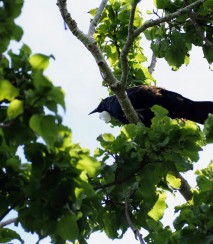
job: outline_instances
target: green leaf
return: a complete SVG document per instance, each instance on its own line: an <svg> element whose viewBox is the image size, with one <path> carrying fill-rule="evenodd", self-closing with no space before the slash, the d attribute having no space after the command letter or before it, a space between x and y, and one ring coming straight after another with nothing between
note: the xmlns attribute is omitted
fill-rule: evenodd
<svg viewBox="0 0 213 244"><path fill-rule="evenodd" d="M91 9L88 13L93 17L95 16L97 12L97 8L93 8L95 9Z"/></svg>
<svg viewBox="0 0 213 244"><path fill-rule="evenodd" d="M6 228L0 228L0 243L7 243L15 239L19 240L21 243L25 243L24 242L21 238L19 234L18 234L14 231L10 229Z"/></svg>
<svg viewBox="0 0 213 244"><path fill-rule="evenodd" d="M167 174L166 179L166 180L169 184L170 185L174 188L179 189L181 185L181 180L180 179L175 177L175 176L171 174Z"/></svg>
<svg viewBox="0 0 213 244"><path fill-rule="evenodd" d="M203 47L203 52L205 57L209 63L213 63L213 48L212 47L204 46Z"/></svg>
<svg viewBox="0 0 213 244"><path fill-rule="evenodd" d="M114 239L119 236L118 235L116 225L116 215L113 213L105 213L102 220L104 225L104 228L105 232L109 238Z"/></svg>
<svg viewBox="0 0 213 244"><path fill-rule="evenodd" d="M203 6L209 10L213 10L213 0L206 0L207 1L204 1L203 5L205 5Z"/></svg>
<svg viewBox="0 0 213 244"><path fill-rule="evenodd" d="M173 48L169 48L165 53L165 58L169 65L173 67L175 71L176 70L184 63L185 58L185 54L178 50Z"/></svg>
<svg viewBox="0 0 213 244"><path fill-rule="evenodd" d="M102 133L102 137L104 141L109 142L113 142L115 139L113 135L108 133L104 133L103 135Z"/></svg>
<svg viewBox="0 0 213 244"><path fill-rule="evenodd" d="M33 77L34 78L33 81L34 84L39 93L43 93L44 96L48 95L46 93L50 91L53 86L49 79L45 76L43 75L42 71L38 71Z"/></svg>
<svg viewBox="0 0 213 244"><path fill-rule="evenodd" d="M100 162L98 162L95 158L85 155L81 155L81 159L77 162L76 168L82 170L86 171L90 177L94 177L96 174L96 173L100 166Z"/></svg>
<svg viewBox="0 0 213 244"><path fill-rule="evenodd" d="M23 45L20 50L23 55L27 55L27 56L31 55L32 52L31 51L30 47L28 45L24 44Z"/></svg>
<svg viewBox="0 0 213 244"><path fill-rule="evenodd" d="M206 135L206 139L207 143L213 143L213 114L211 114L205 122L204 127L204 134Z"/></svg>
<svg viewBox="0 0 213 244"><path fill-rule="evenodd" d="M165 9L168 4L169 4L169 0L154 0L154 2L155 6L159 9Z"/></svg>
<svg viewBox="0 0 213 244"><path fill-rule="evenodd" d="M63 90L59 87L53 87L48 93L48 97L49 97L56 102L56 103L61 105L64 110L65 110L64 94Z"/></svg>
<svg viewBox="0 0 213 244"><path fill-rule="evenodd" d="M163 117L161 116L165 116L168 115L168 111L164 108L158 105L154 105L151 109L155 114L155 115Z"/></svg>
<svg viewBox="0 0 213 244"><path fill-rule="evenodd" d="M7 166L12 168L14 170L18 170L18 169L20 165L20 161L18 157L16 156L14 157L13 157L7 160L6 163Z"/></svg>
<svg viewBox="0 0 213 244"><path fill-rule="evenodd" d="M33 68L39 70L44 70L48 67L49 63L49 61L50 57L43 54L35 54L31 56L29 60L30 63Z"/></svg>
<svg viewBox="0 0 213 244"><path fill-rule="evenodd" d="M12 101L9 106L7 112L7 116L9 120L11 120L22 114L23 114L24 110L23 105L23 101L16 99Z"/></svg>
<svg viewBox="0 0 213 244"><path fill-rule="evenodd" d="M30 120L30 126L38 135L42 137L47 144L47 145L52 146L57 142L58 138L58 134L57 125L55 121L55 117L50 115L45 116L41 115L33 115Z"/></svg>
<svg viewBox="0 0 213 244"><path fill-rule="evenodd" d="M162 217L166 208L167 208L166 201L165 202L166 198L166 194L167 193L164 192L160 193L157 201L153 207L149 212L148 215L156 221L159 221Z"/></svg>
<svg viewBox="0 0 213 244"><path fill-rule="evenodd" d="M0 80L0 101L5 100L5 99L11 101L17 96L18 96L19 93L17 88L12 85L9 81L5 80Z"/></svg>
<svg viewBox="0 0 213 244"><path fill-rule="evenodd" d="M67 240L72 241L74 242L77 238L78 240L79 231L77 221L77 217L75 215L71 214L67 215L58 221L57 230L57 234L61 236L61 238L65 241Z"/></svg>
<svg viewBox="0 0 213 244"><path fill-rule="evenodd" d="M19 26L15 25L13 28L13 37L16 41L20 41L23 35L23 29Z"/></svg>

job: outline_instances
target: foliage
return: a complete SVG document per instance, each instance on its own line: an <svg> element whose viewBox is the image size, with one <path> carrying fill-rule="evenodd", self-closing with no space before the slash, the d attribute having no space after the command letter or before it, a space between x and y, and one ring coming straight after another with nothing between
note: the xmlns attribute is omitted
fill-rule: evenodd
<svg viewBox="0 0 213 244"><path fill-rule="evenodd" d="M65 110L64 93L60 87L55 87L44 73L53 55L32 54L30 48L24 44L17 53L7 49L11 40L20 41L23 31L13 20L20 14L23 3L21 0L3 0L0 9L1 30L0 59L0 197L0 211L1 221L13 209L19 214L15 224L20 223L26 232L38 233L40 239L50 236L53 243L63 243L67 240L85 244L91 233L103 230L110 239L121 238L129 226L124 212L127 204L132 223L137 229L144 228L149 232L146 238L147 243L187 243L194 240L204 243L211 243L213 238L211 217L213 204L211 195L212 189L212 162L207 169L197 171L197 188L193 190L193 198L185 204L176 208L179 215L174 222L174 232L169 226L164 227L161 221L166 207L166 191L174 193L181 187L180 172L186 172L193 168L193 163L199 160L199 152L206 142L213 142L212 123L212 115L206 121L204 132L192 121L173 120L168 117L166 110L158 106L152 108L155 114L150 129L141 124L135 125L131 124L121 127L120 135L103 134L98 137L100 147L95 152L94 156L90 155L89 150L73 143L71 130L63 125L58 106ZM206 60L212 63L212 49L203 44L203 40L199 34L192 30L192 24L185 13L184 14L164 25L156 25L147 29L144 34L147 39L151 41L151 47L156 56L164 58L175 70L189 61L188 56L192 45L202 46ZM121 74L120 54L127 38L131 5L139 1L110 0L105 9L96 30L95 39L109 63L116 77L120 80ZM155 80L143 63L147 60L141 46L141 37L138 36L130 50L128 57L129 72L128 85L151 84ZM194 10L196 22L200 24L208 39L212 34L212 1L208 0ZM176 11L184 6L184 1L165 1L157 0L155 5L167 15ZM7 228L0 228L0 242L5 243L15 239L24 242L17 233ZM145 22L140 11L136 8L133 26L138 29ZM94 16L97 9L93 9L89 13Z"/></svg>
<svg viewBox="0 0 213 244"><path fill-rule="evenodd" d="M177 231L172 238L177 242L184 243L188 243L188 240L195 241L198 243L211 243L213 240L213 223L212 218L213 208L213 204L211 194L212 196L213 182L213 162L211 162L207 168L196 172L197 176L197 188L194 192L193 201L187 204L185 204L179 207L176 207L176 211L179 211L180 213L177 219L175 220L174 225Z"/></svg>
<svg viewBox="0 0 213 244"><path fill-rule="evenodd" d="M164 114L166 112L157 106L153 109L156 115L150 128L140 125L127 125L122 127L120 135L116 138L110 134L104 134L98 138L102 147L95 152L98 157L102 156L102 164L104 168L103 172L99 175L97 184L97 189L103 189L105 204L105 211L113 212L115 220L120 220L126 199L130 191L129 205L132 215L132 220L136 226L145 228L150 234L156 231L155 227L163 215L166 208L166 198L165 191L172 191L179 188L180 184L179 185L176 178L177 172L185 172L192 168L192 162L198 161L198 153L204 142L202 134L198 127L192 122L185 122L172 120ZM126 222L122 220L121 223L116 223L115 227L114 219L107 224L115 229L109 237L118 238L118 231L119 229L125 232L128 226Z"/></svg>
<svg viewBox="0 0 213 244"><path fill-rule="evenodd" d="M106 6L101 18L95 34L95 38L101 49L103 53L106 57L110 64L116 77L119 79L121 78L120 60L119 57L126 40L128 31L128 25L130 13L131 5L126 1L122 1L114 0L110 2L109 0L110 4ZM147 69L143 63L147 61L140 43L142 37L138 36L128 55L129 66L130 68L130 73L128 79L128 86L131 86L143 84L151 84L154 80L154 79ZM134 28L137 28L141 26L143 20L142 15L138 7L135 14L134 23ZM91 16L94 16L96 12L96 9L92 9L90 12Z"/></svg>
<svg viewBox="0 0 213 244"><path fill-rule="evenodd" d="M165 58L169 65L175 70L179 68L183 64L188 64L189 60L189 53L191 49L192 45L200 46L203 50L204 56L210 64L213 60L212 51L212 47L207 44L208 43L204 44L204 35L212 41L212 36L213 32L212 27L213 23L212 6L212 0L207 0L201 5L196 8L189 14L183 14L168 23L160 25L157 25L147 29L145 33L146 38L152 42L151 47L156 56L161 58ZM155 3L158 10L162 10L152 13L158 16L163 11L167 15L175 12L184 7L186 3L190 3L194 1L182 1L156 0Z"/></svg>
<svg viewBox="0 0 213 244"><path fill-rule="evenodd" d="M41 54L32 55L30 49L27 45L23 45L17 55L10 50L5 54L1 54L0 65L0 156L0 179L1 185L0 194L1 198L0 213L2 220L12 208L18 212L18 218L17 223L19 222L26 231L36 232L42 238L50 234L56 242L68 239L73 241L79 236L80 228L78 222L85 217L80 210L82 205L86 206L91 204L90 201L93 201L94 191L88 181L88 176L94 177L100 165L94 158L89 155L89 151L72 142L71 137L71 130L62 124L62 119L58 112L58 105L65 109L64 98L64 93L60 87L55 87L49 79L44 74L45 69L47 68L51 57ZM0 239L2 244L16 238L20 240L22 239L10 229L1 229ZM5 9L9 11L10 9L16 11L10 15L15 18L20 11L12 8L13 1L4 1ZM8 35L8 39L13 39L13 32L17 28L15 25ZM72 232L68 230L72 225ZM2 13L1 18L5 17Z"/></svg>

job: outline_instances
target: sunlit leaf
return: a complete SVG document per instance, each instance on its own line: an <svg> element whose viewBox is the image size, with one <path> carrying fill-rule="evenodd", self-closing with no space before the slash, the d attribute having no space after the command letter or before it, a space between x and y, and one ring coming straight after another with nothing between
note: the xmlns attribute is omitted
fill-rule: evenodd
<svg viewBox="0 0 213 244"><path fill-rule="evenodd" d="M113 135L108 133L104 133L103 135L102 133L102 138L107 142L111 142L115 140L113 139L115 139Z"/></svg>
<svg viewBox="0 0 213 244"><path fill-rule="evenodd" d="M48 67L49 63L49 61L50 57L43 54L35 54L31 56L29 60L30 63L34 69L43 70L44 70Z"/></svg>
<svg viewBox="0 0 213 244"><path fill-rule="evenodd" d="M172 187L177 189L180 188L181 184L181 180L180 179L175 177L175 176L171 174L167 174L166 179L166 180Z"/></svg>
<svg viewBox="0 0 213 244"><path fill-rule="evenodd" d="M166 193L164 192L162 193L160 193L157 201L153 207L149 212L148 215L156 221L160 220L162 217L166 208L167 208L166 201L165 203L166 197Z"/></svg>
<svg viewBox="0 0 213 244"><path fill-rule="evenodd" d="M99 162L94 158L89 156L83 155L82 155L80 160L77 163L76 168L82 170L86 171L88 174L88 175L92 177L95 176L96 173L100 166L100 162Z"/></svg>
<svg viewBox="0 0 213 244"><path fill-rule="evenodd" d="M0 101L4 100L5 99L11 101L17 96L18 96L19 93L17 88L12 85L9 81L5 80L0 80Z"/></svg>
<svg viewBox="0 0 213 244"><path fill-rule="evenodd" d="M9 106L7 111L7 115L8 119L12 120L13 119L20 115L24 112L23 103L23 101L16 99L12 101Z"/></svg>

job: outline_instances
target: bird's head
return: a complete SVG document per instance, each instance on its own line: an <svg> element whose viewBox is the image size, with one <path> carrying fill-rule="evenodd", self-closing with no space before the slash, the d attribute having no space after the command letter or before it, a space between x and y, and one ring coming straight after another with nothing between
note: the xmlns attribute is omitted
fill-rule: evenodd
<svg viewBox="0 0 213 244"><path fill-rule="evenodd" d="M100 119L105 121L107 124L111 119L111 117L109 111L109 97L104 99L103 99L98 106L98 107L91 112L90 111L89 115L97 112L99 113L99 117Z"/></svg>

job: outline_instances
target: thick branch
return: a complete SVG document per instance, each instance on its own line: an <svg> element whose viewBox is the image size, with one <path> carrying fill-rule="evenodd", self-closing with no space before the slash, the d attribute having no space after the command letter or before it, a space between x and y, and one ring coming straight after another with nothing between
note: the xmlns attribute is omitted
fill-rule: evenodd
<svg viewBox="0 0 213 244"><path fill-rule="evenodd" d="M103 54L102 53L98 47L96 41L91 37L83 33L78 27L75 21L71 16L67 9L67 0L57 0L57 4L63 18L73 35L77 37L84 45L90 52L93 56L105 81L110 87L117 97L122 109L126 115L129 122L137 124L136 123L140 122L140 121L137 114L132 105L126 93L124 88L121 83L121 82L116 79L107 63L104 58Z"/></svg>
<svg viewBox="0 0 213 244"><path fill-rule="evenodd" d="M4 227L8 225L16 222L17 218L13 218L5 221L0 222L0 227Z"/></svg>
<svg viewBox="0 0 213 244"><path fill-rule="evenodd" d="M188 201L192 199L193 195L191 191L191 187L185 178L178 172L176 175L179 179L180 178L181 181L181 185L179 191L183 197L184 197L186 201Z"/></svg>
<svg viewBox="0 0 213 244"><path fill-rule="evenodd" d="M95 16L91 22L89 28L88 32L88 36L93 36L94 32L95 34L95 29L101 17L103 12L108 0L102 0L102 1L99 7Z"/></svg>

